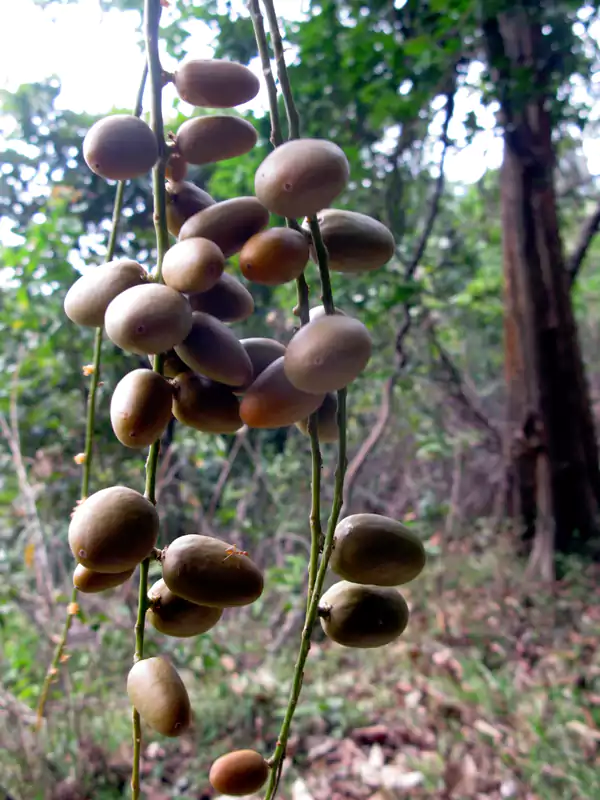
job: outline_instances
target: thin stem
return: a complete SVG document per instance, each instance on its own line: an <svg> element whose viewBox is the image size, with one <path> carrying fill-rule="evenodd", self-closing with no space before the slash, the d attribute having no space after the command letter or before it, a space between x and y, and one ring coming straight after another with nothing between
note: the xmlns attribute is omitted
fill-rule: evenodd
<svg viewBox="0 0 600 800"><path fill-rule="evenodd" d="M268 94L271 124L271 135L270 140L275 148L283 142L278 106L277 90L271 67L268 45L259 0L249 0L248 7L252 21L256 41Z"/></svg>
<svg viewBox="0 0 600 800"><path fill-rule="evenodd" d="M268 22L276 64L278 77L285 105L289 134L289 139L296 139L300 137L300 122L298 113L295 104L285 62L283 43L279 29L277 17L274 6L273 0L263 0Z"/></svg>
<svg viewBox="0 0 600 800"><path fill-rule="evenodd" d="M323 305L327 314L334 314L335 312L330 276L328 266L328 254L321 233L317 218L309 218L309 225L317 257L322 289L322 297Z"/></svg>

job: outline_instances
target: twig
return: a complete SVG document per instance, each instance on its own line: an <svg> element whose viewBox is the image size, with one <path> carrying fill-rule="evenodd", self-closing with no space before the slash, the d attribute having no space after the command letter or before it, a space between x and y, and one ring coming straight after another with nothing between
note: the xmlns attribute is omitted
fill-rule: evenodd
<svg viewBox="0 0 600 800"><path fill-rule="evenodd" d="M600 202L596 207L594 211L584 223L580 232L577 243L573 252L567 262L567 268L569 283L572 287L577 278L593 239L600 229Z"/></svg>
<svg viewBox="0 0 600 800"><path fill-rule="evenodd" d="M272 71L262 13L260 9L259 0L249 0L248 7L252 21L256 41L268 94L271 125L271 134L270 141L275 148L283 142L278 106L277 90Z"/></svg>
<svg viewBox="0 0 600 800"><path fill-rule="evenodd" d="M300 137L300 122L298 113L295 104L285 62L284 50L277 17L274 6L273 0L263 0L271 36L271 40L276 63L277 73L285 106L288 125L288 129L289 139L296 139Z"/></svg>

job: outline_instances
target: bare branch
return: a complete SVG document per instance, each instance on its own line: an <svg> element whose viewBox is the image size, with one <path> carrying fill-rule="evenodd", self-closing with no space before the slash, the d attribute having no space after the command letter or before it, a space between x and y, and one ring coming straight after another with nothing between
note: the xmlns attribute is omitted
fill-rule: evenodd
<svg viewBox="0 0 600 800"><path fill-rule="evenodd" d="M571 287L577 278L593 239L600 229L600 201L594 211L586 220L581 229L576 246L567 261L567 270Z"/></svg>

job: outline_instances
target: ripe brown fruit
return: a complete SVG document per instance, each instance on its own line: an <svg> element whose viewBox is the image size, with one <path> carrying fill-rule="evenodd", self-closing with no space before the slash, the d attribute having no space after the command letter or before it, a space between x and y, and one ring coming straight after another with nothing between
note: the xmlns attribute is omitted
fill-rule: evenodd
<svg viewBox="0 0 600 800"><path fill-rule="evenodd" d="M264 757L257 752L252 750L245 749L230 752L216 759L212 765L209 774L209 780L214 789L221 794L229 796L243 796L255 793L264 785L269 775L269 767Z"/></svg>
<svg viewBox="0 0 600 800"><path fill-rule="evenodd" d="M167 180L177 183L178 182L184 181L187 173L187 164L184 158L179 153L173 152L169 157L165 169L165 176Z"/></svg>
<svg viewBox="0 0 600 800"><path fill-rule="evenodd" d="M208 239L194 237L174 244L165 254L162 267L162 276L166 285L182 293L204 292L210 290L216 283L222 275L225 265L225 260L221 251L218 246Z"/></svg>
<svg viewBox="0 0 600 800"><path fill-rule="evenodd" d="M225 271L212 289L202 293L194 293L187 296L192 310L206 312L224 322L237 322L245 320L253 314L255 306L253 298L251 294L242 283Z"/></svg>
<svg viewBox="0 0 600 800"><path fill-rule="evenodd" d="M240 340L240 343L247 353L251 361L253 369L252 380L246 385L236 387L233 391L237 394L243 393L260 374L273 362L285 354L286 346L275 340L267 338L254 337Z"/></svg>
<svg viewBox="0 0 600 800"><path fill-rule="evenodd" d="M241 117L227 116L207 116L186 120L177 131L176 145L179 152L188 163L199 165L213 163L243 155L251 150L256 144L258 136L256 130L252 124Z"/></svg>
<svg viewBox="0 0 600 800"><path fill-rule="evenodd" d="M258 78L246 67L236 62L217 59L191 60L179 67L174 75L174 85L181 99L192 105L204 107L221 108L234 107L252 100L258 93L260 86Z"/></svg>
<svg viewBox="0 0 600 800"><path fill-rule="evenodd" d="M166 635L182 638L192 637L204 633L213 628L222 616L223 610L219 608L204 606L192 603L173 594L161 578L153 584L148 593L150 606L147 612L147 620L157 630Z"/></svg>
<svg viewBox="0 0 600 800"><path fill-rule="evenodd" d="M194 237L201 237L209 239L219 246L226 259L238 252L251 237L267 226L269 219L269 213L255 197L248 196L235 198L217 203L190 217L183 225L179 233L179 241Z"/></svg>
<svg viewBox="0 0 600 800"><path fill-rule="evenodd" d="M317 411L317 426L319 441L325 443L330 443L337 442L339 437L339 430L337 422L337 399L335 394L328 393L323 402ZM309 435L307 418L295 424L304 435Z"/></svg>
<svg viewBox="0 0 600 800"><path fill-rule="evenodd" d="M149 446L161 436L171 418L171 411L173 392L171 385L164 377L149 369L137 369L127 374L116 386L111 399L110 415L113 431L120 442L129 448L141 448Z"/></svg>
<svg viewBox="0 0 600 800"><path fill-rule="evenodd" d="M331 270L347 273L361 273L378 269L390 261L395 254L395 243L393 235L385 225L371 217L357 212L334 209L325 209L316 214L323 240L328 252L328 265ZM316 264L318 258L311 247L311 255Z"/></svg>
<svg viewBox="0 0 600 800"><path fill-rule="evenodd" d="M113 486L94 493L76 508L71 519L68 536L71 550L78 562L92 571L112 574L125 572L134 568L150 554L157 541L159 529L159 519L155 506L138 492L124 486Z"/></svg>
<svg viewBox="0 0 600 800"><path fill-rule="evenodd" d="M285 217L296 218L306 216L310 217L328 206L346 187L350 174L349 163L343 151L335 143L321 139L307 139L291 140L275 148L260 165L255 176L255 192L258 199L269 211Z"/></svg>
<svg viewBox="0 0 600 800"><path fill-rule="evenodd" d="M268 229L256 234L247 241L241 250L239 258L240 268L245 278L256 283L273 286L282 284L294 280L302 274L307 263L309 255L308 241L304 235L298 231L287 228L276 228Z"/></svg>
<svg viewBox="0 0 600 800"><path fill-rule="evenodd" d="M88 131L83 142L83 154L88 167L95 173L106 179L122 181L132 179L148 172L156 163L158 156L158 147L155 135L148 125L140 119L132 115L116 114L97 121Z"/></svg>
<svg viewBox="0 0 600 800"><path fill-rule="evenodd" d="M166 188L166 196L167 202L166 211L168 231L174 236L178 236L184 222L195 214L215 204L214 199L206 192L188 181L175 182L167 181Z"/></svg>
<svg viewBox="0 0 600 800"><path fill-rule="evenodd" d="M192 714L188 693L178 673L171 663L161 656L141 659L130 670L127 681L127 691L130 702L138 712L142 720L152 728L167 737L179 737L191 726Z"/></svg>
<svg viewBox="0 0 600 800"><path fill-rule="evenodd" d="M192 372L186 372L178 375L173 381L174 398L172 408L173 414L178 421L188 426L207 433L233 433L239 430L243 425L239 411L239 402L230 387L217 383Z"/></svg>
<svg viewBox="0 0 600 800"><path fill-rule="evenodd" d="M164 352L181 343L192 329L192 312L188 301L182 294L167 286L155 282L129 289L117 296L108 306L105 317L105 327L107 336L112 342L126 351L138 354L159 353Z"/></svg>
<svg viewBox="0 0 600 800"><path fill-rule="evenodd" d="M74 570L73 579L73 585L79 592L86 593L98 593L121 585L127 581L133 574L135 567L123 572L110 574L95 572L87 568L79 563Z"/></svg>
<svg viewBox="0 0 600 800"><path fill-rule="evenodd" d="M132 260L123 259L111 261L99 267L93 268L78 278L68 291L64 301L64 309L67 317L80 326L103 327L106 309L112 300L126 289L146 283L149 279L148 274L138 262Z"/></svg>

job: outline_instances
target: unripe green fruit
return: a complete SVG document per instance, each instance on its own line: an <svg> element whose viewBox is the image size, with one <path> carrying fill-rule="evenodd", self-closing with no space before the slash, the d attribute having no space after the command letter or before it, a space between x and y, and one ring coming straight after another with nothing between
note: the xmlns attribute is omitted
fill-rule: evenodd
<svg viewBox="0 0 600 800"><path fill-rule="evenodd" d="M64 309L67 317L80 326L99 327L104 325L105 312L111 301L121 293L129 288L147 283L149 279L148 274L138 262L132 260L123 259L112 261L88 271L75 282L68 291L64 301Z"/></svg>
<svg viewBox="0 0 600 800"><path fill-rule="evenodd" d="M111 399L110 415L113 431L120 442L129 448L141 448L149 446L161 436L170 421L173 392L171 385L164 377L149 369L138 369L127 374L116 386Z"/></svg>
<svg viewBox="0 0 600 800"><path fill-rule="evenodd" d="M218 59L189 60L180 66L174 74L174 84L178 94L186 102L199 107L225 108L233 107L251 101L258 93L260 86L258 79L247 67L236 62Z"/></svg>
<svg viewBox="0 0 600 800"><path fill-rule="evenodd" d="M252 150L257 141L257 132L251 123L240 117L228 116L206 116L188 120L181 125L177 132L176 144L179 152L188 163L199 165L212 163L240 156Z"/></svg>
<svg viewBox="0 0 600 800"><path fill-rule="evenodd" d="M155 135L147 124L133 115L116 114L102 119L93 124L85 136L83 144L83 154L88 167L95 173L105 178L119 181L132 179L150 171L158 159L158 147Z"/></svg>
<svg viewBox="0 0 600 800"><path fill-rule="evenodd" d="M263 756L252 750L238 750L226 754L220 757L212 764L209 774L209 780L214 789L221 794L229 796L243 796L255 793L264 785L269 775L269 767Z"/></svg>
<svg viewBox="0 0 600 800"><path fill-rule="evenodd" d="M166 635L182 638L192 637L206 632L216 625L223 613L222 609L195 604L173 594L161 578L153 584L148 593L148 598L151 605L147 612L147 620L157 630Z"/></svg>
<svg viewBox="0 0 600 800"><path fill-rule="evenodd" d="M80 593L96 593L111 589L121 585L127 581L133 574L136 568L132 568L121 573L111 573L113 574L95 572L87 568L79 563L74 570L73 579L73 585Z"/></svg>
<svg viewBox="0 0 600 800"><path fill-rule="evenodd" d="M188 693L176 669L163 656L141 659L130 670L127 681L127 691L130 702L138 712L142 720L152 728L167 737L178 737L187 731L192 721L192 713Z"/></svg>

